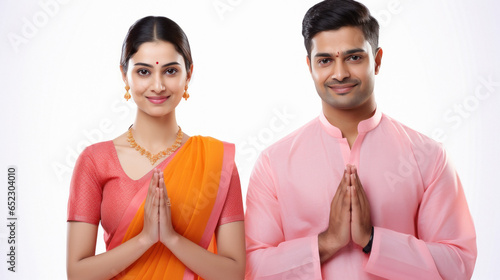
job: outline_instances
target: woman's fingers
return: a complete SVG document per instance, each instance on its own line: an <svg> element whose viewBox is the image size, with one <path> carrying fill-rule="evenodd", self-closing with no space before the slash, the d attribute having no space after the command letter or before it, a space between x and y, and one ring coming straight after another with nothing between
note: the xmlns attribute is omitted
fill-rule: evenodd
<svg viewBox="0 0 500 280"><path fill-rule="evenodd" d="M166 221L171 224L171 213L170 209L171 205L170 199L168 196L167 190L165 184L163 176L159 179L159 195L160 199L159 200L159 206L160 216L162 220Z"/></svg>
<svg viewBox="0 0 500 280"><path fill-rule="evenodd" d="M161 242L168 247L176 237L177 235L173 226L171 216L171 205L170 199L168 195L163 176L161 176L159 180L159 190L160 204L159 202L160 220L159 226L160 238L159 236Z"/></svg>
<svg viewBox="0 0 500 280"><path fill-rule="evenodd" d="M153 217L150 215L157 215L158 211L157 209L158 205L159 196L157 191L158 187L157 188L158 182L158 175L156 171L157 170L154 170L150 183L144 206L145 214L145 219L148 218Z"/></svg>
<svg viewBox="0 0 500 280"><path fill-rule="evenodd" d="M159 181L158 169L154 169L152 175L144 205L144 221L143 232L147 238L152 244L156 243L159 239L159 221L160 191L158 187Z"/></svg>
<svg viewBox="0 0 500 280"><path fill-rule="evenodd" d="M167 198L168 196L168 194L165 183L164 178L163 172L160 171L159 176L159 188L165 191L164 192L164 193Z"/></svg>
<svg viewBox="0 0 500 280"><path fill-rule="evenodd" d="M146 198L145 205L152 203L152 197L154 194L156 186L157 188L158 176L156 170L154 170L152 174L152 175L148 189L147 195Z"/></svg>

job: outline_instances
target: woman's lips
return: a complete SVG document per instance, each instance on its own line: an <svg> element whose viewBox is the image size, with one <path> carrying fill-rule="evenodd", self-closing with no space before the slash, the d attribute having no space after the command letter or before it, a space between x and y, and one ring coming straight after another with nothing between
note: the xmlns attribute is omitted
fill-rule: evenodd
<svg viewBox="0 0 500 280"><path fill-rule="evenodd" d="M166 101L169 97L170 96L154 96L150 97L146 97L151 103L156 104L161 104Z"/></svg>

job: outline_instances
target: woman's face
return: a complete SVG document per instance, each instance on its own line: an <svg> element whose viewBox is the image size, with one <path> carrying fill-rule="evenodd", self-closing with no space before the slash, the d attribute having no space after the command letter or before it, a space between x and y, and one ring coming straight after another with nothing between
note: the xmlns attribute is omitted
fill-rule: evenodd
<svg viewBox="0 0 500 280"><path fill-rule="evenodd" d="M130 88L130 92L139 110L151 116L161 117L174 112L176 107L179 103L190 78L186 70L184 59L175 49L174 45L169 42L161 41L143 43L138 50L130 59L127 73L123 73L123 78L125 82Z"/></svg>

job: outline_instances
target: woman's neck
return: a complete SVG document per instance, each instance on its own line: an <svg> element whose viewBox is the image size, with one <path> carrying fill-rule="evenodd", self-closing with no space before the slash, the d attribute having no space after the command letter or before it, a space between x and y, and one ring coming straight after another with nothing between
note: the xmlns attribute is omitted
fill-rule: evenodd
<svg viewBox="0 0 500 280"><path fill-rule="evenodd" d="M162 117L154 117L147 114L140 110L138 110L135 121L132 127L132 133L135 140L138 144L150 152L155 153L165 149L174 143L179 129L176 121L175 110L169 114Z"/></svg>

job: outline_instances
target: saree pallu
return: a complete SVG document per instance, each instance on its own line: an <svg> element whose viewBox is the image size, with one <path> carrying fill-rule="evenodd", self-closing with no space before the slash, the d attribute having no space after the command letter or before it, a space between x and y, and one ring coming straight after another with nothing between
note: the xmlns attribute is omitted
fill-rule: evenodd
<svg viewBox="0 0 500 280"><path fill-rule="evenodd" d="M193 136L185 143L173 157L166 159L167 164L163 172L166 187L171 203L171 213L173 228L180 234L202 247L216 254L214 234L227 194L234 164L234 156L235 152L233 144L225 143L210 137ZM113 279L201 279L177 259L162 242L158 242L146 251L139 259ZM109 250L125 242L138 234L142 231L144 219L144 203L149 185L149 180L135 196L125 213L107 249Z"/></svg>

